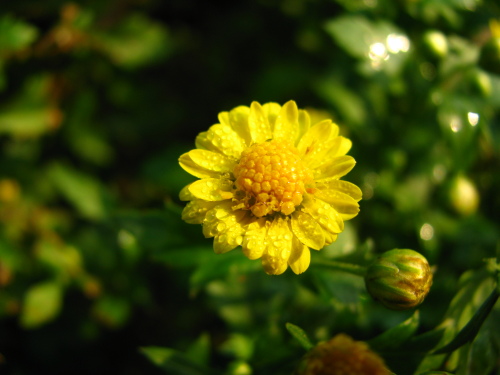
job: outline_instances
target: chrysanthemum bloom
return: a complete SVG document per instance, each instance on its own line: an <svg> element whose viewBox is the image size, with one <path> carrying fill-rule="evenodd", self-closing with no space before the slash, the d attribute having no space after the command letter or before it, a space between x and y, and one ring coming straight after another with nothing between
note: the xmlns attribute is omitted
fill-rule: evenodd
<svg viewBox="0 0 500 375"><path fill-rule="evenodd" d="M250 107L242 106L219 114L219 122L196 137L196 149L182 155L179 160L183 169L200 179L185 187L180 194L181 200L189 201L182 214L183 219L189 223L203 224L203 232L206 237L214 237L214 249L216 253L225 253L241 245L244 253L250 259L262 258L262 265L268 274L281 274L290 266L297 275L304 272L310 264L310 248L318 250L335 241L344 228L344 221L353 218L359 211L360 190L356 185L339 179L354 167L356 161L346 154L351 147L351 141L338 135L339 129L331 120L323 120L311 126L307 111L298 109L294 100L281 106L275 103L260 104L254 101Z"/></svg>
<svg viewBox="0 0 500 375"><path fill-rule="evenodd" d="M319 344L308 352L299 366L296 375L389 375L393 373L385 366L383 359L370 349L366 343L357 341L344 334L339 334L330 340Z"/></svg>

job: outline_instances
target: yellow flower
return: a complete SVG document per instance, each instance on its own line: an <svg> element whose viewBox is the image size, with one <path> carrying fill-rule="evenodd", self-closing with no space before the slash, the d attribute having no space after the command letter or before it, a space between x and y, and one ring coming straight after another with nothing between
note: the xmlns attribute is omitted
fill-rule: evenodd
<svg viewBox="0 0 500 375"><path fill-rule="evenodd" d="M307 111L298 109L294 100L281 106L275 103L260 104L254 101L250 107L240 106L230 111L219 113L219 122L197 136L195 149L184 154L178 159L182 168L200 179L185 187L180 193L181 200L189 201L181 216L188 223L203 224L203 233L207 238L214 237L214 251L219 254L227 252L241 245L244 253L250 259L262 259L262 265L268 274L281 274L290 266L297 275L304 272L310 264L310 248L318 250L335 241L344 228L344 221L353 218L359 211L360 190L356 185L339 179L354 167L356 161L346 154L351 147L351 140L338 135L338 126L327 119L311 125Z"/></svg>
<svg viewBox="0 0 500 375"><path fill-rule="evenodd" d="M356 341L344 334L339 334L330 340L319 344L308 352L296 372L297 375L389 375L393 373L385 366L383 359L378 356L375 352L371 351L367 344L363 342Z"/></svg>

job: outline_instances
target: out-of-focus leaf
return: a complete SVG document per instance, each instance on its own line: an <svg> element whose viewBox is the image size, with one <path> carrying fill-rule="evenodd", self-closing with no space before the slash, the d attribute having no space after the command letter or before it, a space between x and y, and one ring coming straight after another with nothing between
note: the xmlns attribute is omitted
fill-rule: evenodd
<svg viewBox="0 0 500 375"><path fill-rule="evenodd" d="M205 366L209 364L210 350L210 344L211 346L210 337L207 333L204 333L199 336L197 340L192 343L185 352L185 355L192 360L197 363Z"/></svg>
<svg viewBox="0 0 500 375"><path fill-rule="evenodd" d="M364 124L366 120L367 112L363 101L360 96L337 80L331 79L322 81L317 84L317 90L324 98L327 102L331 103L344 118L348 122L354 125L360 126Z"/></svg>
<svg viewBox="0 0 500 375"><path fill-rule="evenodd" d="M175 375L209 375L213 374L212 370L200 365L195 361L178 351L171 348L150 346L141 348L140 350L149 360L168 374Z"/></svg>
<svg viewBox="0 0 500 375"><path fill-rule="evenodd" d="M82 270L82 260L80 254L76 248L65 244L54 243L47 241L41 241L37 244L36 251L36 255L39 260L51 267L56 275L61 277L63 281L69 281L69 278L77 276Z"/></svg>
<svg viewBox="0 0 500 375"><path fill-rule="evenodd" d="M184 244L189 236L183 233L183 223L178 215L172 212L166 211L150 211L145 213L133 212L121 213L113 217L119 232L124 229L142 249L146 249L153 252L155 257L162 258L165 252L165 259L169 259L169 255L170 249L175 249ZM174 262L175 258L170 257Z"/></svg>
<svg viewBox="0 0 500 375"><path fill-rule="evenodd" d="M191 268L206 262L210 262L210 258L215 256L212 246L191 246L183 248L170 248L160 252L155 253L154 259L164 263L169 266L181 268Z"/></svg>
<svg viewBox="0 0 500 375"><path fill-rule="evenodd" d="M392 328L381 334L373 339L369 340L368 343L373 349L377 350L382 350L398 348L412 337L418 328L419 322L419 313L417 309L414 314L409 318L398 325Z"/></svg>
<svg viewBox="0 0 500 375"><path fill-rule="evenodd" d="M28 289L24 297L24 301L20 319L21 325L25 328L29 329L36 328L54 319L58 314L61 308L63 291L61 285L55 282L49 281L33 285L32 287Z"/></svg>
<svg viewBox="0 0 500 375"><path fill-rule="evenodd" d="M10 15L3 15L0 19L0 59L7 53L19 50L27 46L35 40L38 34L38 30L33 26Z"/></svg>
<svg viewBox="0 0 500 375"><path fill-rule="evenodd" d="M104 196L104 190L100 183L94 177L77 170L63 163L55 162L47 168L47 175L55 186L61 193L76 209L82 216L91 219L100 219L106 216L107 212Z"/></svg>
<svg viewBox="0 0 500 375"><path fill-rule="evenodd" d="M327 22L325 26L326 30L339 45L349 54L363 61L369 63L363 65L361 71L368 75L382 69L390 75L399 73L410 49L410 42L407 36L394 25L387 21L372 22L363 16L357 15L343 15Z"/></svg>
<svg viewBox="0 0 500 375"><path fill-rule="evenodd" d="M314 279L319 290L327 296L340 308L355 311L360 307L360 296L365 292L364 279L356 275L344 272L334 271L319 270L315 272Z"/></svg>
<svg viewBox="0 0 500 375"><path fill-rule="evenodd" d="M225 354L230 356L235 357L241 360L249 360L253 354L254 348L254 340L251 338L249 336L237 333L233 333L221 346L221 352Z"/></svg>
<svg viewBox="0 0 500 375"><path fill-rule="evenodd" d="M49 102L47 93L50 85L50 78L47 76L32 76L26 83L20 92L18 96L9 103L0 107L0 134L6 133L19 138L36 137L59 126L61 119L60 111L56 108L51 106Z"/></svg>
<svg viewBox="0 0 500 375"><path fill-rule="evenodd" d="M298 326L291 323L286 323L286 328L289 332L301 345L305 350L309 350L313 348L315 346L311 342L306 333L303 329Z"/></svg>
<svg viewBox="0 0 500 375"><path fill-rule="evenodd" d="M433 352L435 354L449 353L457 349L466 343L473 340L487 317L493 308L500 295L497 289L495 288L490 295L476 312L470 321L461 330L452 341L443 347L438 349Z"/></svg>
<svg viewBox="0 0 500 375"><path fill-rule="evenodd" d="M193 292L196 292L203 287L210 281L226 276L231 273L241 275L259 270L262 268L260 261L250 260L245 257L238 249L236 249L228 253L220 255L215 254L204 263L200 264L197 268L191 275L190 282Z"/></svg>
<svg viewBox="0 0 500 375"><path fill-rule="evenodd" d="M96 318L101 322L107 326L113 328L118 328L122 326L127 320L130 314L130 302L124 298L117 297L111 296L102 296L96 303L93 307L93 313Z"/></svg>
<svg viewBox="0 0 500 375"><path fill-rule="evenodd" d="M157 62L169 52L171 44L166 28L162 24L155 22L140 14L134 14L125 19L119 27L112 32L99 35L99 41L102 47L102 51L110 56L115 63L125 68L138 68L153 62Z"/></svg>

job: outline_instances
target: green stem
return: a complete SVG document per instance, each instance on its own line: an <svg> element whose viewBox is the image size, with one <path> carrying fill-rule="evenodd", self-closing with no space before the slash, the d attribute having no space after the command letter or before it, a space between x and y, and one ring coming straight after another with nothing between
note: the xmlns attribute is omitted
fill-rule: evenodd
<svg viewBox="0 0 500 375"><path fill-rule="evenodd" d="M368 268L366 267L354 264L341 262L330 260L321 259L317 259L312 261L312 265L324 267L331 269L345 272L353 274L359 276L364 277Z"/></svg>

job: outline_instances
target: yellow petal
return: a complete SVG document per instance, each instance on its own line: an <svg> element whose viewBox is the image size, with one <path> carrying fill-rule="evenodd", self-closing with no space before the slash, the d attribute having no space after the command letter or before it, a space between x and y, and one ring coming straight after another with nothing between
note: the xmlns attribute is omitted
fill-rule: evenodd
<svg viewBox="0 0 500 375"><path fill-rule="evenodd" d="M298 109L296 103L293 101L289 101L283 105L280 112L277 117L273 131L273 139L284 139L292 141L294 144L299 132L298 115Z"/></svg>
<svg viewBox="0 0 500 375"><path fill-rule="evenodd" d="M315 180L318 181L326 180L337 179L343 176L349 172L354 166L356 162L351 156L346 155L333 158L327 163L318 168L313 171Z"/></svg>
<svg viewBox="0 0 500 375"><path fill-rule="evenodd" d="M285 261L277 257L270 256L266 254L262 256L262 265L264 269L265 272L270 275L279 275L285 272L288 266L287 261Z"/></svg>
<svg viewBox="0 0 500 375"><path fill-rule="evenodd" d="M197 147L201 146L205 149L216 152L218 152L230 157L239 158L242 152L246 147L245 141L238 134L229 124L229 116L222 115L226 112L219 114L220 124L216 124L210 127L208 131L200 133L196 139L196 143Z"/></svg>
<svg viewBox="0 0 500 375"><path fill-rule="evenodd" d="M251 140L252 142L248 121L250 112L250 108L245 106L239 106L229 111L229 121L231 126L234 130L245 142L247 146L251 145Z"/></svg>
<svg viewBox="0 0 500 375"><path fill-rule="evenodd" d="M306 198L302 203L304 207L304 211L308 214L327 231L333 234L337 234L343 231L344 227L344 223L342 218L338 212L329 204L319 199L311 198Z"/></svg>
<svg viewBox="0 0 500 375"><path fill-rule="evenodd" d="M248 258L252 260L260 258L264 253L266 249L267 245L267 233L270 222L264 218L262 218L249 224L243 240L242 248L243 252Z"/></svg>
<svg viewBox="0 0 500 375"><path fill-rule="evenodd" d="M196 198L201 199L208 201L219 201L229 199L231 199L233 195L231 191L232 190L233 182L227 179L211 178L207 178L196 181L189 185L189 190Z"/></svg>
<svg viewBox="0 0 500 375"><path fill-rule="evenodd" d="M299 130L298 140L300 140L309 129L310 127L310 117L307 111L305 110L299 110L298 116Z"/></svg>
<svg viewBox="0 0 500 375"><path fill-rule="evenodd" d="M334 158L345 155L350 149L353 143L348 139L340 136L338 136L322 143L323 148L312 157L306 158L306 164L309 168L314 169L322 168L322 167L331 163Z"/></svg>
<svg viewBox="0 0 500 375"><path fill-rule="evenodd" d="M288 260L292 250L292 243L293 235L290 229L289 221L279 216L274 219L269 228L267 235L267 245L266 250L262 258L262 264L266 273L273 275L277 275L283 273L286 269Z"/></svg>
<svg viewBox="0 0 500 375"><path fill-rule="evenodd" d="M300 274L306 271L309 266L310 262L310 251L308 247L303 244L294 236L292 243L292 252L288 262L289 265L295 274Z"/></svg>
<svg viewBox="0 0 500 375"><path fill-rule="evenodd" d="M324 245L325 241L323 230L319 224L308 214L301 211L295 211L292 215L291 225L293 233L302 243L309 247L317 250L321 249Z"/></svg>
<svg viewBox="0 0 500 375"><path fill-rule="evenodd" d="M262 106L263 110L265 114L268 119L269 124L271 128L271 132L273 132L276 120L277 117L281 110L281 106L279 104L271 102L272 103L267 103Z"/></svg>
<svg viewBox="0 0 500 375"><path fill-rule="evenodd" d="M256 102L252 102L250 109L250 115L249 113L248 123L251 139L251 143L261 143L267 140L272 138L271 129L269 124L269 120L260 104Z"/></svg>
<svg viewBox="0 0 500 375"><path fill-rule="evenodd" d="M335 190L327 189L329 190L319 190L314 194L316 198L320 199L325 202L331 205L341 216L343 220L347 220L351 219L356 216L359 212L359 204L350 196L339 191Z"/></svg>
<svg viewBox="0 0 500 375"><path fill-rule="evenodd" d="M191 184L190 184L188 185L187 185L183 188L181 190L179 194L179 199L182 201L190 201L196 199L196 198L189 190L189 188Z"/></svg>
<svg viewBox="0 0 500 375"><path fill-rule="evenodd" d="M214 239L214 249L215 253L220 254L225 253L233 249L242 244L243 239L243 235L245 231L245 226L246 222L240 218L241 219L237 219L236 215L233 215L231 220L227 220L224 222L227 226L226 230L223 231L216 235Z"/></svg>
<svg viewBox="0 0 500 375"><path fill-rule="evenodd" d="M316 186L319 189L323 190L323 189L327 190L329 189L338 191L348 195L356 201L361 200L362 196L362 192L360 188L354 184L347 181L334 179L328 181L317 183Z"/></svg>
<svg viewBox="0 0 500 375"><path fill-rule="evenodd" d="M187 204L182 213L182 219L188 223L193 224L201 224L205 218L207 212L220 202L210 202L202 200L196 199Z"/></svg>
<svg viewBox="0 0 500 375"><path fill-rule="evenodd" d="M233 211L232 208L232 202L228 201L220 202L206 213L203 223L203 233L206 238L213 237L223 233L228 229L239 223L245 223L246 211L241 210Z"/></svg>
<svg viewBox="0 0 500 375"><path fill-rule="evenodd" d="M205 170L220 173L232 173L236 164L236 159L228 157L222 154L206 150L194 149L196 150L191 150L188 154L192 161L199 166Z"/></svg>
<svg viewBox="0 0 500 375"><path fill-rule="evenodd" d="M304 161L313 160L321 153L326 153L326 150L331 147L327 142L331 139L335 138L338 132L338 125L333 124L331 120L327 119L316 124L308 130L300 140L297 147L297 148Z"/></svg>
<svg viewBox="0 0 500 375"><path fill-rule="evenodd" d="M327 231L325 231L325 246L326 246L336 241L338 237L338 234L331 233Z"/></svg>
<svg viewBox="0 0 500 375"><path fill-rule="evenodd" d="M185 152L179 159L179 163L182 168L187 172L196 177L201 178L212 178L220 176L220 173L215 172L204 168L195 163L191 158L190 154Z"/></svg>

